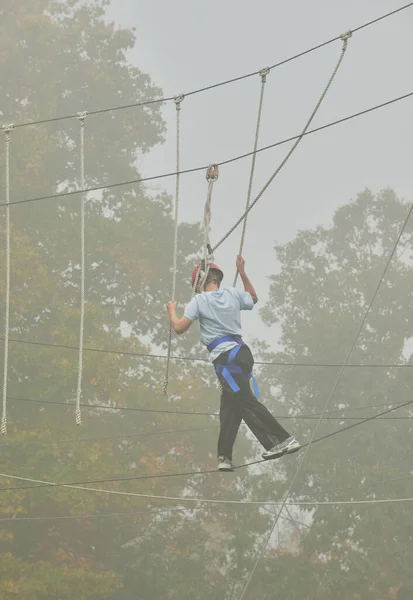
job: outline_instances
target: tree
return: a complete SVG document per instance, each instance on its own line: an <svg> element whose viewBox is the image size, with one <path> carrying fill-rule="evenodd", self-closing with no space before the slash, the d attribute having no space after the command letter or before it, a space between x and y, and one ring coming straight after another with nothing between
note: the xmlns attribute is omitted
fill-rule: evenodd
<svg viewBox="0 0 413 600"><path fill-rule="evenodd" d="M73 400L77 377L77 350L79 331L79 266L80 254L79 195L23 204L11 208L12 228L11 339L9 363L8 436L2 440L2 472L26 478L60 482L152 475L208 468L215 463L215 419L147 412L117 411L83 407L83 426L77 430L74 425L74 407L55 404ZM200 581L220 600L227 592L228 580L222 576L212 584L211 577L234 551L234 538L248 553L254 539L265 530L268 518L256 509L245 511L243 522L226 507L158 514L159 502L143 498L103 494L60 488L0 492L0 516L14 520L0 524L2 600L30 597L35 600L73 597L135 599L138 584L142 598L206 597ZM85 346L100 350L118 350L125 355L84 350L83 403L147 410L165 409L189 411L216 412L216 385L209 365L172 362L169 400L160 395L164 365L161 361L129 355L149 352L152 343L165 348L168 333L165 309L170 290L172 234L171 199L163 194L155 196L142 185L110 188L86 198L86 287ZM127 62L125 52L134 42L133 32L117 29L104 21L105 2L6 1L0 8L0 79L3 123L58 117L84 110L154 99L161 94L148 77ZM73 119L13 130L11 137L11 199L24 199L79 189L79 123ZM145 107L87 117L84 125L87 186L139 178L137 158L163 139L164 129L158 103ZM110 483L110 490L145 494L221 498L224 494L246 498L254 493L251 482L202 476ZM179 273L188 272L190 260L203 244L199 225L180 225ZM195 330L184 339L174 340L174 352L194 352ZM0 221L0 264L4 264L5 220ZM153 555L163 564L162 576L150 569ZM134 512L137 516L116 516L99 519L96 514ZM230 560L227 566L233 581L237 576L238 563ZM3 478L1 487L23 485L27 482ZM220 548L213 544L219 530L226 532ZM4 278L0 279L1 315L4 307ZM248 451L245 439L239 438L240 456ZM190 290L181 289L177 300L186 301ZM205 431L180 431L204 427ZM16 521L27 516L35 521ZM78 581L86 583L80 592Z"/></svg>
<svg viewBox="0 0 413 600"><path fill-rule="evenodd" d="M300 232L292 242L275 247L280 264L279 272L271 277L270 300L261 313L267 324L278 322L282 325L282 350L274 354L263 351L265 358L282 362L330 364L343 364L410 208L389 189L375 195L365 189L355 200L336 211L331 227ZM408 502L400 504L309 506L302 509L302 520L310 520L311 529L303 529L299 555L295 557L291 552L276 561L267 554L251 588L251 597L271 598L275 589L291 598L304 596L324 600L335 595L343 599L387 599L411 571L409 558L413 531L408 525L410 511ZM411 482L412 426L409 420L377 420L313 444L293 489L292 499L323 501L411 497ZM410 279L412 223L409 223L350 360L351 365L405 363L405 343L412 335L413 294L406 282ZM345 418L359 419L385 409L384 403L407 402L411 398L410 368L366 367L347 368L328 408L327 420L322 421L315 439L352 423ZM319 415L324 408L340 367L268 367L262 375L269 389L277 391L272 408L277 412L301 413ZM309 440L317 420L288 420L289 429L304 443ZM299 458L282 461L286 490L298 466ZM407 407L394 415L406 417L413 413ZM266 581L272 592L259 588ZM296 572L303 569L303 576L297 579Z"/></svg>

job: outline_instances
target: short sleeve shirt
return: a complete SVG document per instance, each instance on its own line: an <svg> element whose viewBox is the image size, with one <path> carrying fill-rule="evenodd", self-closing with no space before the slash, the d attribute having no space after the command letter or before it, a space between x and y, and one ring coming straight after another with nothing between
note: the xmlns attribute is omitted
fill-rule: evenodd
<svg viewBox="0 0 413 600"><path fill-rule="evenodd" d="M229 335L233 335L242 336L241 321L240 310L252 310L254 303L251 294L236 288L222 288L218 290L197 294L189 303L185 309L184 316L192 321L199 320L200 326L201 340L203 344L208 345L213 341L218 338ZM210 354L210 360L213 361L222 353L234 347L236 342L224 342L216 347Z"/></svg>

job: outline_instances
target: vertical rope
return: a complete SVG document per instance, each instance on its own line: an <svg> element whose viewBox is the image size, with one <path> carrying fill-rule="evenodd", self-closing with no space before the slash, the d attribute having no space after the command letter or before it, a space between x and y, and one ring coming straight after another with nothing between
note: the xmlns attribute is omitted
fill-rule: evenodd
<svg viewBox="0 0 413 600"><path fill-rule="evenodd" d="M242 256L245 239L248 215L248 209L250 204L253 180L255 172L255 167L261 120L266 80L267 76L270 72L270 68L265 68L260 71L261 81L261 88L258 111L255 136L252 160L249 183L246 204L245 210L247 213L243 222L243 224L240 245L238 254ZM239 273L236 271L233 285L235 288Z"/></svg>
<svg viewBox="0 0 413 600"><path fill-rule="evenodd" d="M355 337L333 386L319 419L313 432L302 459L297 468L293 478L283 499L282 504L278 513L262 547L258 554L257 558L240 595L239 600L243 600L273 533L276 527L289 498L302 467L307 457L309 451L319 427L337 388L343 373L348 364L351 355L355 347L380 288L395 253L400 240L412 213L413 209L413 204L407 215L381 277L376 287L375 291L364 315ZM340 57L331 77L305 128L303 134L308 127L317 111L333 80L340 66L347 48L348 40L352 36L352 31L347 31L341 37L343 43ZM301 136L291 150L269 182L266 187L267 187L281 167L286 161L302 138Z"/></svg>
<svg viewBox="0 0 413 600"><path fill-rule="evenodd" d="M175 302L176 290L177 258L178 258L178 229L180 178L180 117L181 103L185 96L182 94L174 97L176 108L176 170L177 174L176 179L175 202L174 215L174 235L173 258L172 286L171 295L171 300ZM166 361L165 375L163 385L163 395L167 396L167 392L169 380L169 372L172 341L172 325L170 324L169 328L167 356Z"/></svg>
<svg viewBox="0 0 413 600"><path fill-rule="evenodd" d="M348 31L341 36L343 43L340 56L329 80L309 118L304 128L294 144L278 167L245 212L241 216L231 228L218 243L214 246L213 251L217 249L233 232L246 217L255 205L287 162L303 138L310 125L318 111L336 75L340 67L347 49L348 41L352 34L352 32Z"/></svg>
<svg viewBox="0 0 413 600"><path fill-rule="evenodd" d="M10 241L10 176L10 135L15 126L12 125L2 127L5 133L5 167L6 209L6 288L5 311L5 327L4 360L3 389L2 405L1 434L4 435L7 433L7 395L8 373L9 336L10 320L10 274L11 270Z"/></svg>
<svg viewBox="0 0 413 600"><path fill-rule="evenodd" d="M85 302L85 194L81 193L80 216L81 238L81 267L80 300L80 317L79 340L78 375L76 398L76 407L75 411L76 417L76 424L81 426L81 410L80 405L81 401L82 389L83 360L84 326ZM85 174L85 151L84 130L85 120L87 116L87 112L78 112L78 118L80 125L80 177L82 190L86 189Z"/></svg>
<svg viewBox="0 0 413 600"><path fill-rule="evenodd" d="M192 298L195 294L197 289L203 285L208 275L210 266L214 261L212 250L209 237L211 218L211 208L213 185L217 181L219 174L219 168L217 164L210 164L207 169L206 177L208 184L207 198L204 209L204 221L203 225L204 241L204 258L201 264L201 268L199 269L192 287Z"/></svg>

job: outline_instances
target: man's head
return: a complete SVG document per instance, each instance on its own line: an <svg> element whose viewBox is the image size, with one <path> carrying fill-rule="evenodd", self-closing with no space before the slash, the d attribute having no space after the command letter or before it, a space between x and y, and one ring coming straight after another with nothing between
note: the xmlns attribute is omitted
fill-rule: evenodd
<svg viewBox="0 0 413 600"><path fill-rule="evenodd" d="M201 269L201 272L199 276L198 282L201 281L203 290L201 290L198 283L196 291L198 293L202 291L206 290L207 287L215 287L219 288L224 276L223 272L220 267L215 264L211 264L209 268L208 273L206 280L202 282L205 272L200 263L194 270L192 274L192 286L193 286L198 275L199 270Z"/></svg>

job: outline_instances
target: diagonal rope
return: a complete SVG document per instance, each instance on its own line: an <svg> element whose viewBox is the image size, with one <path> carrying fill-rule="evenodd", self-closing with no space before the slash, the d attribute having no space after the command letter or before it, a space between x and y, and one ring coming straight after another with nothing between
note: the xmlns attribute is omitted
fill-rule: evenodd
<svg viewBox="0 0 413 600"><path fill-rule="evenodd" d="M85 311L85 195L83 192L81 195L80 217L81 237L81 274L80 307L79 349L78 368L78 376L76 396L76 407L75 412L77 425L81 425L81 405L83 362L84 317ZM87 112L79 112L77 116L80 123L80 171L81 187L84 191L86 187L85 176L85 151L84 130L85 120L87 116Z"/></svg>
<svg viewBox="0 0 413 600"><path fill-rule="evenodd" d="M240 596L239 600L243 600L257 568L267 547L284 508L294 487L296 481L306 459L317 432L340 381L352 353L357 343L362 330L367 320L368 316L377 296L402 236L413 211L413 203L409 209L392 250L389 256L382 274L378 282L373 295L368 305L354 339L340 370L318 421L307 446L303 457L296 470L295 474L283 499L279 510L265 542L261 549L251 572L247 580ZM324 439L329 436L323 436ZM346 430L351 428L350 425Z"/></svg>
<svg viewBox="0 0 413 600"><path fill-rule="evenodd" d="M10 141L10 134L14 127L13 125L3 126L5 134L5 159L6 157L5 170L6 202L6 288L5 311L5 327L4 350L3 392L2 403L1 434L4 435L7 433L7 395L8 373L9 340L10 318L10 276L11 272L10 231Z"/></svg>
<svg viewBox="0 0 413 600"><path fill-rule="evenodd" d="M352 34L352 32L348 31L341 36L343 44L340 56L331 76L316 105L304 128L287 154L276 170L261 190L254 200L231 228L218 243L214 246L213 251L214 251L229 237L247 216L284 166L292 155L299 144L305 135L309 127L317 113L340 67L347 49L348 41Z"/></svg>
<svg viewBox="0 0 413 600"><path fill-rule="evenodd" d="M178 258L178 230L180 178L180 118L181 104L184 99L184 95L176 95L174 99L176 107L176 185L175 198L174 221L174 236L173 259L172 285L171 296L171 300L175 302L176 290L177 260ZM169 325L168 343L163 390L163 395L166 396L169 382L169 373L172 344L172 324Z"/></svg>
<svg viewBox="0 0 413 600"><path fill-rule="evenodd" d="M266 80L267 76L270 72L270 68L265 68L260 71L261 81L261 88L258 111L255 136L251 168L245 211L248 211L250 205L253 180L255 172L256 157L257 153L261 120ZM243 222L240 244L238 255L242 255L245 240L248 214L247 213ZM235 288L237 281L239 273L237 269L236 271L233 285Z"/></svg>
<svg viewBox="0 0 413 600"><path fill-rule="evenodd" d="M330 128L371 113L399 102L412 97L413 91L400 96L338 119L312 129L305 132L305 136L312 135ZM178 173L174 171L168 173L158 174L151 176L99 185L88 188L84 191L88 193L107 189L111 189L156 180L163 178L175 177ZM45 196L17 200L10 202L10 206L18 205L64 197L70 197L78 194L79 190L70 190L72 191L62 192ZM284 139L258 149L256 153L265 152L271 149L293 141L301 137L302 133ZM253 152L248 152L222 161L218 164L221 166L239 161L252 156ZM207 165L180 170L180 174L187 174L201 171L205 169ZM7 205L4 202L0 207Z"/></svg>

